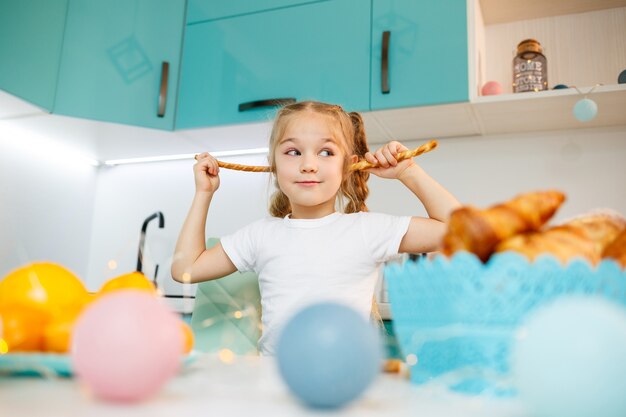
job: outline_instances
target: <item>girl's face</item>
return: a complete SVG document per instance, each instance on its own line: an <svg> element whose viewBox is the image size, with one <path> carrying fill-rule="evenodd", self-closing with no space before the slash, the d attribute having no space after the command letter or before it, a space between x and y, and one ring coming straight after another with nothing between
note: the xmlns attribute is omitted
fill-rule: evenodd
<svg viewBox="0 0 626 417"><path fill-rule="evenodd" d="M275 150L275 158L276 176L279 187L288 198L292 208L292 218L318 218L333 213L335 209L335 199L342 182L345 156L338 141L346 140L342 137L337 137L336 131L331 130L332 120L327 116L311 112L307 112L293 118L289 123Z"/></svg>

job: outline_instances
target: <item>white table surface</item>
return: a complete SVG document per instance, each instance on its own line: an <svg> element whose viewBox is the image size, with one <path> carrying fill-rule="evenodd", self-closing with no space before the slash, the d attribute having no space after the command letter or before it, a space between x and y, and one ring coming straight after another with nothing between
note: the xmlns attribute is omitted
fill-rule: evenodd
<svg viewBox="0 0 626 417"><path fill-rule="evenodd" d="M152 417L167 416L196 417L265 416L279 417L316 416L372 416L399 417L403 416L420 417L515 417L528 416L524 408L516 399L496 399L488 397L459 395L437 386L418 386L410 383L405 376L397 374L381 374L357 400L340 409L328 411L311 409L304 406L291 394L278 375L275 363L272 359L254 357L238 358L231 364L221 363L215 355L203 355L163 386L157 395L140 403L132 404L107 403L94 398L88 390L73 378L0 377L0 417L49 417L148 416Z"/></svg>

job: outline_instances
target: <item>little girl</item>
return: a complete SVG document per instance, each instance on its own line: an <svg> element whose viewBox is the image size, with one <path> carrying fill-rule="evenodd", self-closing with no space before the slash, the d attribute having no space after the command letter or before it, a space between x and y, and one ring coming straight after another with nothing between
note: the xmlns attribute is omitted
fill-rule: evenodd
<svg viewBox="0 0 626 417"><path fill-rule="evenodd" d="M314 102L299 102L282 108L277 115L270 138L269 164L277 189L271 199L270 208L271 217L259 220L221 239L221 243L209 249L204 245L207 213L212 199L220 184L218 162L207 153L200 154L194 169L196 193L176 245L172 274L176 281L193 283L224 277L236 271L253 271L258 275L261 295L263 332L259 342L260 354L273 356L277 338L281 328L296 310L310 303L329 300L348 304L368 319L380 264L400 253L424 253L439 249L449 213L460 204L451 194L436 182L411 159L398 162L395 155L408 149L394 140L373 153L368 151L363 122L358 113L346 113L340 106ZM367 180L370 173L383 178L398 179L415 194L425 207L429 218L395 216L368 212L365 203L368 193ZM378 166L366 171L349 172L349 165L362 158Z"/></svg>

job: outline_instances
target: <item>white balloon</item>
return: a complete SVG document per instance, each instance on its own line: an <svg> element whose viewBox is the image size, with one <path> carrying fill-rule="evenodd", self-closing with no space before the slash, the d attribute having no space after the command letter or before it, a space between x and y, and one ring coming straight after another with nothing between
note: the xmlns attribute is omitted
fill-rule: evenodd
<svg viewBox="0 0 626 417"><path fill-rule="evenodd" d="M518 340L513 348L512 363L512 374L521 399L537 417L622 417L626 415L626 308L599 297L568 296L561 298L534 313L518 332Z"/></svg>

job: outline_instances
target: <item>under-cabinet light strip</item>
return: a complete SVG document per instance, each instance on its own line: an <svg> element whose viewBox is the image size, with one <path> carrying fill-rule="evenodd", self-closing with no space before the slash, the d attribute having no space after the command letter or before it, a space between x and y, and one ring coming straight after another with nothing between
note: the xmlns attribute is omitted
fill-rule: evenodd
<svg viewBox="0 0 626 417"><path fill-rule="evenodd" d="M197 154L193 153L191 154L181 154L167 155L148 157L131 158L108 160L104 161L104 165L111 166L126 164L130 164L154 162L193 159ZM267 148L252 148L254 149L249 149L226 151L222 151L210 152L212 156L216 157L249 155L258 154L265 154L270 150Z"/></svg>
<svg viewBox="0 0 626 417"><path fill-rule="evenodd" d="M95 166L93 167L97 167L103 164L99 161L88 157L83 157L84 160L90 165Z"/></svg>

